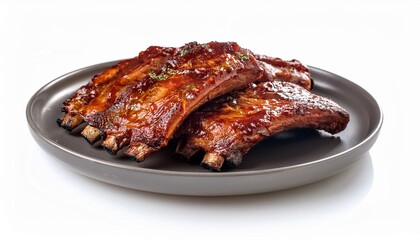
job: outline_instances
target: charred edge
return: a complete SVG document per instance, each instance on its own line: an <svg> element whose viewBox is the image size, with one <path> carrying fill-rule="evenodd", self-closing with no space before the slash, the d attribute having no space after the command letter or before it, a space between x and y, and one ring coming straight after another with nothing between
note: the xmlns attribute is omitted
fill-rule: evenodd
<svg viewBox="0 0 420 240"><path fill-rule="evenodd" d="M62 124L61 127L70 132L76 127L74 126L72 126L68 124Z"/></svg>
<svg viewBox="0 0 420 240"><path fill-rule="evenodd" d="M98 129L89 125L85 127L81 133L81 134L87 141L88 142L92 145L97 142L101 137L102 133L103 132Z"/></svg>
<svg viewBox="0 0 420 240"><path fill-rule="evenodd" d="M62 118L57 118L56 123L57 121L57 124L61 127L63 120Z"/></svg>
<svg viewBox="0 0 420 240"><path fill-rule="evenodd" d="M221 155L216 153L206 153L204 157L202 162L201 163L202 166L207 169L211 171L220 171L224 162L225 158Z"/></svg>
<svg viewBox="0 0 420 240"><path fill-rule="evenodd" d="M116 155L118 151L114 151L114 150L105 146L102 146L102 148L108 152L108 153L112 155Z"/></svg>
<svg viewBox="0 0 420 240"><path fill-rule="evenodd" d="M65 129L69 131L71 131L81 124L83 122L83 118L77 115L73 115L67 114L61 118L60 122L60 126Z"/></svg>
<svg viewBox="0 0 420 240"><path fill-rule="evenodd" d="M202 162L201 165L203 168L208 170L212 172L218 172L222 171L220 169L216 169L212 167L212 166Z"/></svg>
<svg viewBox="0 0 420 240"><path fill-rule="evenodd" d="M119 147L115 136L110 135L102 142L102 146L108 153L112 155L116 155L116 154L120 148Z"/></svg>
<svg viewBox="0 0 420 240"><path fill-rule="evenodd" d="M117 139L113 136L111 136L111 138L113 140L109 140L110 138L108 137L102 142L102 146L106 151L112 155L116 155L119 150L129 144L129 139L125 138L120 140L115 140Z"/></svg>
<svg viewBox="0 0 420 240"><path fill-rule="evenodd" d="M142 143L138 143L135 145L130 146L128 150L124 153L127 155L131 158L133 158L137 161L139 162L144 161L145 157L155 150L154 148L148 146L148 145Z"/></svg>

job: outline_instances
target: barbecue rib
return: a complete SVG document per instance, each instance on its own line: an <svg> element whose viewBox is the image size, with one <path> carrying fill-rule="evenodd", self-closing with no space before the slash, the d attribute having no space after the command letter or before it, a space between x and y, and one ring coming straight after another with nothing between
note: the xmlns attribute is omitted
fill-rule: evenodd
<svg viewBox="0 0 420 240"><path fill-rule="evenodd" d="M89 83L78 90L73 97L64 102L63 110L66 114L57 120L60 126L70 131L83 122L83 120L93 114L106 110L118 97L126 88L141 80L150 72L159 69L165 63L167 59L175 53L175 49L154 46L150 46L147 50L140 52L137 57L127 60L120 61L118 64L107 69L101 74L95 76ZM91 141L94 139L87 139Z"/></svg>
<svg viewBox="0 0 420 240"><path fill-rule="evenodd" d="M130 145L126 154L140 161L149 154L166 145L173 135L175 131L185 118L195 109L206 102L230 91L243 88L249 84L262 78L263 71L251 52L232 42L225 43L213 42L206 44L198 44L194 42L181 47L175 56L168 60L161 69L151 72L141 81L124 91L115 103L105 111L97 113L86 119L89 124L99 129L106 137L102 144L110 153L115 153L126 145Z"/></svg>
<svg viewBox="0 0 420 240"><path fill-rule="evenodd" d="M200 150L204 150L206 153L202 162L203 166L214 171L219 171L225 161L229 166L236 166L241 163L243 155L258 142L276 133L295 128L313 128L327 131L332 134L342 131L346 126L349 120L349 115L345 110L331 100L315 95L295 84L275 80L251 85L246 89L239 91L215 100L192 114L183 125L181 131L181 139L177 149L177 153L189 158Z"/></svg>
<svg viewBox="0 0 420 240"><path fill-rule="evenodd" d="M285 61L279 58L275 58L262 55L256 55L257 61L260 67L264 72L263 77L260 81L271 81L275 79L279 79L297 84L311 90L313 84L311 79L309 69L298 61L297 60ZM112 101L108 98L100 98L100 96L109 96L108 91L103 92L97 98L92 100L88 105L91 109L94 109L96 113L103 111L113 103L116 101ZM82 134L88 142L92 144L99 140L103 132L96 127L88 124L82 132ZM94 122L92 114L89 115L81 111L81 115L90 123L94 124ZM105 145L115 144L114 141L110 143L105 142ZM95 106L98 102L97 99L100 99L99 106ZM115 85L119 86L121 84L116 84L112 83L111 86ZM106 100L105 105L103 99ZM120 149L118 147L114 149Z"/></svg>
<svg viewBox="0 0 420 240"><path fill-rule="evenodd" d="M66 113L63 117L57 119L57 123L62 127L70 131L72 130L83 122L83 118L78 114L79 109L86 104L96 96L108 83L113 81L116 78L122 75L122 73L136 66L140 58L136 57L131 59L127 60L120 61L118 64L107 69L102 73L93 77L93 78L89 83L77 90L73 97L66 100L63 104L62 111Z"/></svg>
<svg viewBox="0 0 420 240"><path fill-rule="evenodd" d="M312 89L312 81L310 77L309 69L296 60L288 61L262 55L255 55L248 50L240 48L235 42L223 43L213 42L206 44L198 44L194 42L179 48L169 48L153 46L142 52L136 57L128 60L124 60L106 70L101 74L97 75L86 85L80 88L74 95L65 102L62 109L66 114L61 118L57 120L60 126L70 131L85 121L89 124L81 133L92 145L102 136L106 137L102 144L110 153L115 153L126 145L130 145L127 154L137 159L141 160L150 153L166 145L169 140L186 116L199 106L216 97L236 89L244 88L253 81L273 81L277 79L298 84L307 89Z"/></svg>

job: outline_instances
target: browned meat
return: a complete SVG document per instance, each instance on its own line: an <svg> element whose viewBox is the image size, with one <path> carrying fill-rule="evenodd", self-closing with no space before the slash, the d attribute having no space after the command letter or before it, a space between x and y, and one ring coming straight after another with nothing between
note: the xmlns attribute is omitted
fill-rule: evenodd
<svg viewBox="0 0 420 240"><path fill-rule="evenodd" d="M117 98L125 88L141 80L150 72L160 68L166 61L169 57L175 53L175 48L168 48L152 46L146 50L139 53L137 57L127 60L120 61L118 64L107 69L102 73L93 77L89 83L78 90L73 97L64 102L63 110L66 114L57 120L60 126L71 131L73 129L83 122L83 120L93 114L106 110Z"/></svg>
<svg viewBox="0 0 420 240"><path fill-rule="evenodd" d="M295 83L307 89L313 88L308 68L296 60L288 61L262 55L254 55L249 50L243 49L233 42L225 43L212 42L207 44L198 44L194 42L179 48L168 48L153 46L142 52L135 58L122 61L96 76L86 85L80 88L75 95L64 103L63 110L66 114L56 121L64 128L71 130L84 121L89 124L81 133L91 144L98 141L103 134L105 138L102 144L110 153L115 153L126 145L130 145L126 153L139 161L152 152L166 145L169 140L187 115L200 106L210 100L233 90L244 88L251 83L257 81L270 81L281 80Z"/></svg>
<svg viewBox="0 0 420 240"><path fill-rule="evenodd" d="M251 85L245 90L235 92L221 98L193 113L183 125L181 140L177 149L177 153L189 158L201 149L206 153L201 164L210 170L219 171L225 161L228 165L236 166L241 163L243 155L258 142L276 133L295 128L311 128L324 130L332 134L342 131L346 126L349 120L349 115L344 109L329 99L315 95L295 84L278 81L270 81Z"/></svg>
<svg viewBox="0 0 420 240"><path fill-rule="evenodd" d="M298 61L297 60L285 61L279 58L275 58L263 55L254 55L260 64L264 71L263 81L268 81L279 80L294 83L303 87L311 91L313 84L310 74L309 69Z"/></svg>
<svg viewBox="0 0 420 240"><path fill-rule="evenodd" d="M140 58L137 57L127 60L120 61L118 64L107 69L102 73L93 77L93 78L89 83L77 90L73 97L66 100L63 104L62 111L66 113L63 117L57 119L57 123L62 127L70 131L83 122L83 118L78 114L79 109L86 104L95 97L101 91L104 86L118 77L124 72L135 67L139 63L139 59Z"/></svg>
<svg viewBox="0 0 420 240"><path fill-rule="evenodd" d="M252 53L233 42L223 43L211 42L207 44L190 43L180 48L176 56L168 60L161 69L150 73L144 79L125 91L117 102L102 113L96 113L92 119L87 119L88 123L98 128L105 133L106 138L101 144L113 154L124 146L131 145L125 153L139 160L143 160L145 156L167 144L182 121L195 109L209 100L236 89L242 88L253 82L262 78L263 72Z"/></svg>
<svg viewBox="0 0 420 240"><path fill-rule="evenodd" d="M309 69L298 61L297 60L285 61L279 58L268 57L263 55L256 55L258 64L262 68L264 73L261 81L271 81L278 79L298 84L310 90L312 86ZM115 82L110 83L99 95L88 104L81 109L80 113L84 119L88 119L87 121L94 124L94 118L93 114L103 111L108 107L115 102L114 98L110 99L110 96L117 95L109 93L116 92L120 95L121 91L131 85L133 81L135 82L139 81L139 77L138 71L134 71L136 78L129 77L134 74L126 75ZM102 131L92 125L88 125L82 132L82 134L91 144L99 140L102 133ZM90 114L86 114L84 111L85 108L88 108ZM163 66L163 57L158 59ZM148 64L144 64L146 70L150 68ZM116 145L114 141L110 143L116 146ZM150 61L156 61L155 57ZM142 71L142 75L148 71ZM121 82L123 82L123 88L121 88ZM131 81L127 81L127 79L132 79ZM116 87L118 91L114 91ZM127 137L124 141L128 141ZM116 149L119 149L118 145Z"/></svg>

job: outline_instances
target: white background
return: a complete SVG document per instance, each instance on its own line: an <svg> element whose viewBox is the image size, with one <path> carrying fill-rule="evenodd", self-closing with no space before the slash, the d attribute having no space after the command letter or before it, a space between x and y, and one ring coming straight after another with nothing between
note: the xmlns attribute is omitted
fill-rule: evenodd
<svg viewBox="0 0 420 240"><path fill-rule="evenodd" d="M172 239L190 238L207 239L255 239L259 237L278 239L420 239L420 208L419 185L420 181L419 136L420 1L414 1L213 1L209 2L177 1L70 1L66 2L40 1L0 1L0 52L1 106L0 239L105 239L124 238L149 239L157 238ZM35 91L58 76L79 68L102 62L134 56L150 45L178 46L193 40L201 42L231 40L256 52L288 59L295 58L307 64L331 71L351 80L363 87L377 99L385 114L385 121L379 138L368 155L340 174L326 180L295 189L252 196L211 198L171 196L135 191L112 186L76 174L46 154L30 136L25 117L26 103Z"/></svg>

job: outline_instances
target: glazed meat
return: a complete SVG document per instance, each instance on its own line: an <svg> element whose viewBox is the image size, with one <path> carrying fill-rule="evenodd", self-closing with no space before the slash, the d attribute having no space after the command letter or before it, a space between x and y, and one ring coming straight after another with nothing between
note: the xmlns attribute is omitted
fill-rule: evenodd
<svg viewBox="0 0 420 240"><path fill-rule="evenodd" d="M349 120L349 115L344 109L332 101L323 97L318 96L295 84L274 80L250 85L247 89L233 93L218 99L192 114L184 124L181 130L182 135L176 152L187 158L189 158L201 149L206 153L201 165L211 170L219 171L224 163L235 167L241 163L243 155L247 153L255 144L271 135L287 130L297 128L312 128L322 130L334 134L344 130Z"/></svg>
<svg viewBox="0 0 420 240"><path fill-rule="evenodd" d="M66 100L63 104L62 111L66 113L63 117L57 119L57 123L62 127L70 131L72 130L83 122L83 118L79 114L79 109L86 104L91 100L96 97L107 84L111 82L116 78L120 77L125 72L135 67L139 63L139 59L140 58L136 57L131 59L122 61L118 63L118 64L107 69L102 73L93 77L93 78L89 83L77 90L73 97Z"/></svg>
<svg viewBox="0 0 420 240"><path fill-rule="evenodd" d="M60 126L71 131L80 124L87 118L96 113L106 110L110 105L114 103L121 93L128 87L141 80L150 72L161 68L168 58L175 53L175 49L154 46L150 46L147 50L140 52L137 57L127 60L120 61L118 64L107 69L102 73L96 76L86 85L82 87L75 93L73 97L64 102L63 110L66 114L57 120Z"/></svg>
<svg viewBox="0 0 420 240"><path fill-rule="evenodd" d="M196 108L210 100L233 90L243 88L249 84L262 78L264 72L251 52L232 42L225 43L213 42L206 44L199 44L192 42L178 49L177 54L171 58L158 70L151 72L141 81L124 91L116 102L105 111L94 115L85 120L91 125L99 129L106 137L102 144L110 153L115 153L123 147L129 145L126 154L140 161L146 156L166 145L184 119Z"/></svg>
<svg viewBox="0 0 420 240"><path fill-rule="evenodd" d="M255 56L264 71L264 75L262 81L268 81L279 80L293 83L301 86L308 90L311 90L313 86L313 82L308 68L297 60L285 61L279 58L269 57L270 56L260 55L256 54Z"/></svg>
<svg viewBox="0 0 420 240"><path fill-rule="evenodd" d="M186 117L200 106L224 94L239 90L232 95L227 96L221 99L226 99L249 94L250 90L262 84L255 85L254 82L275 82L279 80L293 83L310 90L313 85L308 68L296 60L287 61L263 55L257 55L233 42L222 43L214 41L203 45L193 42L177 48L152 46L140 53L137 57L121 61L117 64L107 69L102 73L93 77L89 83L79 89L72 97L65 101L62 109L65 114L57 120L60 126L70 131L85 121L89 124L83 129L81 134L92 144L103 138L102 146L113 155L125 146L129 145L126 154L140 161L152 152L164 147L172 137ZM198 146L192 147L185 137L193 132L195 128L183 128L184 139L178 150L188 156L188 152L206 148ZM213 152L208 153L203 163L216 171L218 169L207 162L213 158L207 156L214 156ZM221 104L220 99L208 105L215 108L217 104ZM233 158L229 154L227 163Z"/></svg>
<svg viewBox="0 0 420 240"><path fill-rule="evenodd" d="M277 79L298 84L308 89L312 89L312 81L310 75L309 69L298 61L297 60L285 61L279 58L275 58L262 55L256 55L257 62L259 66L263 71L263 76L259 81L271 81ZM91 125L86 126L82 132L82 134L88 142L92 144L99 140L102 134L101 130L97 128L94 118L96 117L93 115L105 110L105 109L115 102L115 98L111 98L108 96L120 95L121 91L131 85L133 81L137 83L139 78L131 78L126 75L115 83L111 82L99 96L94 99L86 106L84 106L80 112L84 119L88 121ZM117 151L121 146L125 145L128 138L123 137L124 140L117 144L113 141L111 143L114 147L110 148L109 143L105 142L105 143L109 149L113 149L112 152ZM110 95L110 91L119 93ZM160 61L165 59L161 57L158 62L164 64ZM168 49L166 52L173 53L173 51ZM88 109L87 113L83 112L87 107ZM151 68L144 64L146 69ZM131 81L127 81L127 79L134 79ZM152 58L152 62L157 60ZM116 87L119 91L114 91ZM121 85L125 87L121 89ZM163 56L170 56L167 54ZM177 51L181 51L178 48Z"/></svg>

